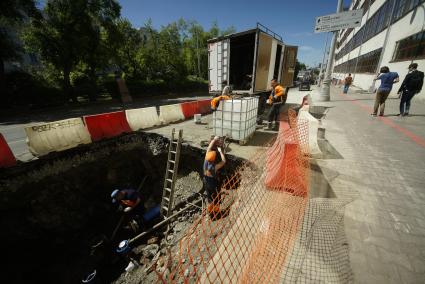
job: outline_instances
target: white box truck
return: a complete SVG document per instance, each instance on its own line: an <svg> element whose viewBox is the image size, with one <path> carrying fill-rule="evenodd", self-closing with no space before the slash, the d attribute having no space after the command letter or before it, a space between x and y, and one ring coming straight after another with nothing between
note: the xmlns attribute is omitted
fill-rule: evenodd
<svg viewBox="0 0 425 284"><path fill-rule="evenodd" d="M295 67L297 52L297 47L284 44L281 37L257 22L257 28L208 40L209 91L211 95L221 93L222 89L222 81L226 80L231 87L233 93L239 94L262 95L271 89L270 81L275 77L282 86L289 87L293 86L293 78Z"/></svg>

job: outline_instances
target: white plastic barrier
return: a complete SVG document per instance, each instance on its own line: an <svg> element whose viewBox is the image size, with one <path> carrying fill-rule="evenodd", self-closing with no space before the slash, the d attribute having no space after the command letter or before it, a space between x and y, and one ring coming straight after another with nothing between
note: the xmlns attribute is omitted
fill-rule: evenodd
<svg viewBox="0 0 425 284"><path fill-rule="evenodd" d="M127 110L125 111L128 124L133 131L136 131L140 129L144 129L159 125L161 124L161 122L157 113L156 107L146 107L148 108L143 108Z"/></svg>
<svg viewBox="0 0 425 284"><path fill-rule="evenodd" d="M301 108L299 112L298 117L299 120L303 120L308 122L308 126L309 148L309 153L313 156L321 155L322 153L318 145L318 133L319 123L317 119L312 116L309 112L309 107L310 106L306 105ZM306 149L301 149L305 152L306 152Z"/></svg>
<svg viewBox="0 0 425 284"><path fill-rule="evenodd" d="M74 118L58 121L26 127L25 130L27 137L27 143L31 153L36 156L42 156L55 151L61 151L75 147L81 144L88 144L92 142L88 130L83 122L82 118Z"/></svg>
<svg viewBox="0 0 425 284"><path fill-rule="evenodd" d="M160 106L160 115L159 117L161 122L165 123L165 124L182 120L186 120L181 107L180 104L174 104L172 105L166 105Z"/></svg>

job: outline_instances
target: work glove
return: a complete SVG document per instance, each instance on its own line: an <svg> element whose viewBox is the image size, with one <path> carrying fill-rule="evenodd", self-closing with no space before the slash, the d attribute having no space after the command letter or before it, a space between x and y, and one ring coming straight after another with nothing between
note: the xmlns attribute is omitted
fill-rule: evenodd
<svg viewBox="0 0 425 284"><path fill-rule="evenodd" d="M126 213L131 211L133 209L131 207L127 207L124 209L124 213L125 211Z"/></svg>

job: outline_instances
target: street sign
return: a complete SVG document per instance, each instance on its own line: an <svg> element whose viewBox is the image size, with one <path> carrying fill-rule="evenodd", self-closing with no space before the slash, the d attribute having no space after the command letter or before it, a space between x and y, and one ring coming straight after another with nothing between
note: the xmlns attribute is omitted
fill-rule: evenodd
<svg viewBox="0 0 425 284"><path fill-rule="evenodd" d="M322 16L316 18L316 22L314 30L315 33L335 31L338 30L357 27L361 25L361 22L363 14L363 8L358 10L354 10L338 13Z"/></svg>

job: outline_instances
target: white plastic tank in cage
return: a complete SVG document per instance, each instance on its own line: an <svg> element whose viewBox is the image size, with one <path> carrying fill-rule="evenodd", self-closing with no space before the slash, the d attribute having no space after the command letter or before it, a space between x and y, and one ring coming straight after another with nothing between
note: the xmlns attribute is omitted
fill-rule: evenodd
<svg viewBox="0 0 425 284"><path fill-rule="evenodd" d="M256 121L258 110L259 97L247 97L245 98L231 99L229 100L221 101L219 106L213 115L213 123L214 135L221 136L226 136L232 139L247 142L247 141L255 131L256 127Z"/></svg>

